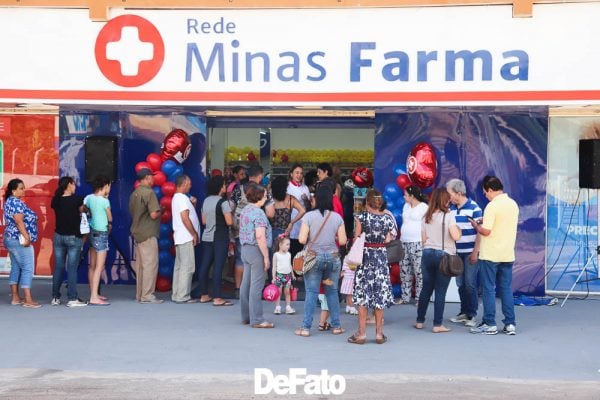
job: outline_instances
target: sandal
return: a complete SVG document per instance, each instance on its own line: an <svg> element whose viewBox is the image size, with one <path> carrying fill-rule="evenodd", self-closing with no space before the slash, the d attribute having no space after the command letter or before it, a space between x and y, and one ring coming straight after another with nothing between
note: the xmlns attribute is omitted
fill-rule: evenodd
<svg viewBox="0 0 600 400"><path fill-rule="evenodd" d="M232 302L228 300L224 300L224 301L219 303L213 302L213 306L219 307L222 306L233 306L233 302Z"/></svg>
<svg viewBox="0 0 600 400"><path fill-rule="evenodd" d="M424 323L417 322L416 324L415 322L414 328L419 329L423 329L424 327Z"/></svg>
<svg viewBox="0 0 600 400"><path fill-rule="evenodd" d="M338 335L344 333L345 331L346 330L341 327L336 327L332 329L331 333L334 335Z"/></svg>
<svg viewBox="0 0 600 400"><path fill-rule="evenodd" d="M274 324L270 322L266 321L261 322L263 323L255 324L251 324L252 328L258 328L267 329L274 328Z"/></svg>
<svg viewBox="0 0 600 400"><path fill-rule="evenodd" d="M353 336L348 337L347 341L350 343L355 344L359 344L361 345L365 343L366 341L366 337L360 338L355 335L351 335Z"/></svg>
<svg viewBox="0 0 600 400"><path fill-rule="evenodd" d="M310 332L308 329L302 328L297 328L294 333L295 333L295 335L304 337L308 337L310 336Z"/></svg>
<svg viewBox="0 0 600 400"><path fill-rule="evenodd" d="M329 322L324 322L326 323L320 324L318 326L319 331L327 331L331 329L331 324L330 326Z"/></svg>
<svg viewBox="0 0 600 400"><path fill-rule="evenodd" d="M387 338L386 335L382 335L382 337L378 338L376 338L375 342L378 344L382 344L386 342L387 342Z"/></svg>
<svg viewBox="0 0 600 400"><path fill-rule="evenodd" d="M443 333L450 332L451 330L451 329L446 327L442 325L443 326L437 326L432 328L432 332L435 333Z"/></svg>

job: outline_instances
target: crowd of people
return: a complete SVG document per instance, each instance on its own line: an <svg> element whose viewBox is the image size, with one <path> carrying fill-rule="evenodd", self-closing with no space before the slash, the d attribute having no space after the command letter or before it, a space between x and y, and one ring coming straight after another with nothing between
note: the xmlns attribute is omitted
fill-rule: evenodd
<svg viewBox="0 0 600 400"><path fill-rule="evenodd" d="M485 176L480 187L489 202L484 211L469 197L463 180L451 179L444 187L434 189L428 199L415 185L405 188L401 226L387 209L382 194L373 188L367 192L363 211L353 215L350 226L345 217L341 183L334 178L334 170L328 163L317 165L316 173L306 174L301 165L294 165L287 176L277 176L266 186L262 185L264 174L261 165L236 166L227 177L216 175L208 179L205 198L201 205L189 194L193 181L184 174L177 178L171 205L175 263L172 282L171 300L178 304L211 303L215 306L233 306L235 301L223 297L221 277L228 265L232 266L235 297L239 299L241 322L255 328L273 328L275 324L264 317L263 288L274 283L280 290L273 313L296 314L292 300L295 281L303 281L305 290L303 319L294 334L303 337L310 337L317 306L321 308L318 329L338 335L345 332L340 320L340 293L345 295L346 313L357 315L357 329L347 339L348 343L363 344L367 339L367 323L375 323L375 343L382 344L388 340L384 332L384 310L395 304L413 304L417 306L415 328L424 329L430 298L434 294L432 333L443 333L452 330L443 324L446 292L451 278L440 271L440 261L445 254L459 255L464 262L464 272L456 277L461 303L460 312L451 322L469 327L472 333L497 334L495 292L501 297L505 334L515 335L516 327L511 285L519 207L504 191L503 183L495 176ZM105 264L113 218L108 197L111 187L109 179L98 177L93 184L93 193L84 199L76 194L75 181L70 177L61 177L51 204L56 216L56 226L53 241L55 263L51 305L60 305L64 271L67 275L67 306L109 306L108 298L100 294L100 280ZM136 300L142 304L161 304L155 293L157 278L161 214L165 212L153 190L153 171L143 168L137 172L138 185L130 195L131 234L135 242ZM23 200L25 189L22 180L12 179L5 189L4 219L6 224L4 243L10 255L11 304L31 308L42 307L30 294L35 260L32 245L37 240L37 217ZM400 239L405 257L400 263L401 293L394 299L385 244ZM80 300L77 291L77 273L84 241L90 244L89 301ZM364 232L364 246L361 265L353 266L343 262L348 245ZM304 249L314 255L313 266L300 277L292 269L293 256ZM478 287L482 289L483 315L480 324L476 322L479 300ZM81 214L89 215L89 233L82 230ZM196 264L194 248L199 245L201 249L200 261ZM281 294L285 299L285 309L281 308Z"/></svg>

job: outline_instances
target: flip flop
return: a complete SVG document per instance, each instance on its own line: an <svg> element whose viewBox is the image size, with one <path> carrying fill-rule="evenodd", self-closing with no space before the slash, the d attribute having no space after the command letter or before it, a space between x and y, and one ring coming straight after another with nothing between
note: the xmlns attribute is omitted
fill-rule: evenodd
<svg viewBox="0 0 600 400"><path fill-rule="evenodd" d="M11 300L11 305L15 306L18 305L22 305L25 303L22 301L16 302L12 302Z"/></svg>
<svg viewBox="0 0 600 400"><path fill-rule="evenodd" d="M378 344L382 344L386 342L387 342L387 336L383 334L381 338L376 338L375 342Z"/></svg>
<svg viewBox="0 0 600 400"><path fill-rule="evenodd" d="M201 300L200 298L199 302L202 303L208 303L213 301L213 298L210 298L206 300Z"/></svg>
<svg viewBox="0 0 600 400"><path fill-rule="evenodd" d="M348 338L347 340L349 343L362 345L363 344L366 342L366 338L359 338L354 335L353 335L349 337Z"/></svg>
<svg viewBox="0 0 600 400"><path fill-rule="evenodd" d="M424 328L424 324L422 323L415 323L417 324L413 325L415 329L422 329Z"/></svg>
<svg viewBox="0 0 600 400"><path fill-rule="evenodd" d="M433 327L432 330L433 333L442 333L451 332L451 329L444 326L440 326L436 327Z"/></svg>
<svg viewBox="0 0 600 400"><path fill-rule="evenodd" d="M213 301L213 306L219 307L226 306L233 306L234 304L233 302L226 300L221 303L214 303Z"/></svg>
<svg viewBox="0 0 600 400"><path fill-rule="evenodd" d="M43 306L40 304L33 304L23 303L22 306L26 308L31 308L33 309L40 308Z"/></svg>
<svg viewBox="0 0 600 400"><path fill-rule="evenodd" d="M96 303L88 302L88 306L108 306L111 304L109 303Z"/></svg>
<svg viewBox="0 0 600 400"><path fill-rule="evenodd" d="M337 328L333 328L331 332L334 335L338 335L344 333L345 331L346 330L341 327L335 327Z"/></svg>
<svg viewBox="0 0 600 400"><path fill-rule="evenodd" d="M294 333L295 333L295 335L303 337L309 337L310 335L310 331L307 329L301 328L297 328Z"/></svg>

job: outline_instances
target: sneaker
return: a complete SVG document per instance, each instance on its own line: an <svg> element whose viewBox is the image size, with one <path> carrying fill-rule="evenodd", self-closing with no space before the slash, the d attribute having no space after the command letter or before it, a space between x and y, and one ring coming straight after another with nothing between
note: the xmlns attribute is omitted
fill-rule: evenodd
<svg viewBox="0 0 600 400"><path fill-rule="evenodd" d="M475 318L476 317L470 317L470 318L463 322L466 327L475 327L477 326L477 322Z"/></svg>
<svg viewBox="0 0 600 400"><path fill-rule="evenodd" d="M87 306L88 304L87 302L83 301L80 299L76 299L74 300L69 300L67 304L65 305L68 307L80 307Z"/></svg>
<svg viewBox="0 0 600 400"><path fill-rule="evenodd" d="M273 313L277 315L281 314L281 308L280 306L276 306Z"/></svg>
<svg viewBox="0 0 600 400"><path fill-rule="evenodd" d="M450 318L450 321L454 323L465 323L470 318L465 314L463 313L459 313L456 317Z"/></svg>
<svg viewBox="0 0 600 400"><path fill-rule="evenodd" d="M481 334L491 335L495 335L499 332L498 331L496 326L489 326L486 324L482 322L476 327L471 328L470 331L471 333L476 334L480 333Z"/></svg>
<svg viewBox="0 0 600 400"><path fill-rule="evenodd" d="M508 335L516 335L516 329L515 325L511 324L507 324L509 325L505 325L502 332Z"/></svg>
<svg viewBox="0 0 600 400"><path fill-rule="evenodd" d="M287 307L286 305L286 314L295 314L296 312L296 310L292 308L292 307L288 305Z"/></svg>
<svg viewBox="0 0 600 400"><path fill-rule="evenodd" d="M352 315L358 315L358 310L354 307L350 307L349 314Z"/></svg>
<svg viewBox="0 0 600 400"><path fill-rule="evenodd" d="M140 300L139 303L144 304L160 304L164 302L164 300L155 298L154 299L146 300Z"/></svg>
<svg viewBox="0 0 600 400"><path fill-rule="evenodd" d="M53 298L51 301L51 305L53 306L57 306L61 304L61 302L60 298Z"/></svg>

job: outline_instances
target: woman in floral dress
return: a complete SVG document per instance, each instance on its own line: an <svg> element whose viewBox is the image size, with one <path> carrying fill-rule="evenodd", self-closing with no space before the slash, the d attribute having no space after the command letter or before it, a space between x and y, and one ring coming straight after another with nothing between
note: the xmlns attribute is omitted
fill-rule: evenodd
<svg viewBox="0 0 600 400"><path fill-rule="evenodd" d="M353 297L353 302L358 308L358 331L348 338L348 342L356 344L364 344L366 340L366 322L369 309L375 309L376 337L376 343L381 344L386 342L387 338L383 333L383 321L384 309L394 305L385 244L393 239L397 235L395 224L391 216L381 211L383 199L380 193L375 190L370 190L366 197L366 211L356 216L355 238L365 231L365 244L363 256L363 264L358 267L355 274L355 283Z"/></svg>

